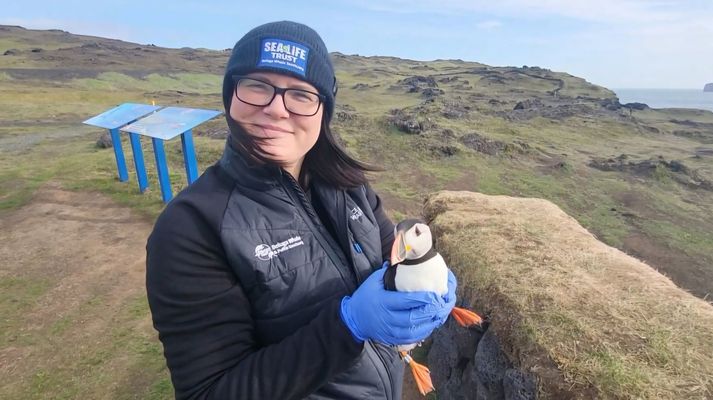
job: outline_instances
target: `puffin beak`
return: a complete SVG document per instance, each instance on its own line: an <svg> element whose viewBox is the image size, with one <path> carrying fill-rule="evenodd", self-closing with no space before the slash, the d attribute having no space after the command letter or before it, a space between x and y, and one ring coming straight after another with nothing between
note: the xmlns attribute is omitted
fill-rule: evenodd
<svg viewBox="0 0 713 400"><path fill-rule="evenodd" d="M405 260L406 254L406 250L403 237L403 232L399 230L396 235L392 248L390 264L393 266L400 263Z"/></svg>

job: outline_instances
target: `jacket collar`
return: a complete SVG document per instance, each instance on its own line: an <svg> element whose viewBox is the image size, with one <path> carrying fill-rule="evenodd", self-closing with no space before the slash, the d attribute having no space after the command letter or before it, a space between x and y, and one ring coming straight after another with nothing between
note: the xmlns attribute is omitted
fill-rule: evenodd
<svg viewBox="0 0 713 400"><path fill-rule="evenodd" d="M220 167L227 172L229 176L242 186L244 186L259 190L265 190L271 188L280 184L280 179L282 172L279 166L251 164L246 160L244 156L234 149L231 145L231 138L229 135L225 145L223 154L219 162Z"/></svg>

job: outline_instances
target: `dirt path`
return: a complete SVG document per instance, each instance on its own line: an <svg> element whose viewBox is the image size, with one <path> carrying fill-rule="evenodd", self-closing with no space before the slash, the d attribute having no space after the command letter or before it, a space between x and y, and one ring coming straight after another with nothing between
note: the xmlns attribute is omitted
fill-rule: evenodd
<svg viewBox="0 0 713 400"><path fill-rule="evenodd" d="M152 328L145 298L144 272L145 259L144 246L152 225L101 194L69 192L51 184L39 189L30 203L0 220L0 288L3 294L0 300L0 398L128 398L165 397L168 380L163 365L160 345Z"/></svg>

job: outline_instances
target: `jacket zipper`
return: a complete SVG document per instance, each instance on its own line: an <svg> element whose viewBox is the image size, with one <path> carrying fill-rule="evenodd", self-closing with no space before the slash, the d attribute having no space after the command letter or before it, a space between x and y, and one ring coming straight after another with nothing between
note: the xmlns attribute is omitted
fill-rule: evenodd
<svg viewBox="0 0 713 400"><path fill-rule="evenodd" d="M309 216L310 226L318 239L327 252L343 280L347 281L338 263L348 260L342 260L338 255L329 241L316 225L315 220L317 215L309 201L306 200L306 195L303 190L291 175L287 174L280 170L281 177L285 177L290 183L291 189L296 191L300 201L294 199L290 189L281 181L286 191L293 202L298 202L302 205L300 212L305 211ZM392 398L394 394L393 385L393 378L386 362L375 344L369 343L376 354L382 366L386 373L388 380L386 390L390 393ZM358 286L359 276L354 265L353 255L350 250L349 255L352 260L352 271L353 273L351 282L354 284L354 290ZM350 236L348 225L348 215L345 213L343 221L347 224L344 228ZM344 210L346 206L346 194L342 193L342 198L343 202L341 210ZM349 242L360 248L359 244L348 236Z"/></svg>
<svg viewBox="0 0 713 400"><path fill-rule="evenodd" d="M342 228L345 233L346 231L348 247L348 249L350 245L356 251L360 253L362 252L361 248L359 244L354 238L349 228L349 214L345 212L342 218L341 217ZM352 272L358 283L362 281L361 277L356 267L356 263L355 258L353 252L349 249L350 250L348 255L352 263L350 264ZM347 207L346 194L343 190L341 193L341 198L342 204L339 205L338 213L339 211L340 215Z"/></svg>
<svg viewBox="0 0 713 400"><path fill-rule="evenodd" d="M298 208L301 214L306 213L308 217L302 216L306 221L309 221L309 225L318 240L327 253L343 281L352 286L351 290L355 290L358 285L358 277L353 275L349 278L346 277L339 265L348 264L348 260L342 259L337 252L327 236L324 234L315 221L319 219L312 206L306 199L306 195L304 191L290 174L285 173L280 169L280 174L283 179L281 182L283 187L293 202L301 204L303 206ZM284 178L291 184L289 188L284 182ZM294 199L292 191L296 192L298 199Z"/></svg>

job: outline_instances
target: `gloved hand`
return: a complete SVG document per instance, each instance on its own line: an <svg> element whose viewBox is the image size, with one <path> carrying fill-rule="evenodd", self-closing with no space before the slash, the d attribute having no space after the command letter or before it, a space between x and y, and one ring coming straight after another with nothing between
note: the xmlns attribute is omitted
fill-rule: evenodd
<svg viewBox="0 0 713 400"><path fill-rule="evenodd" d="M456 303L457 297L456 298L457 281L455 276L449 268L448 273L448 278L447 285L448 291L442 298L444 302L444 307L437 312L437 317L440 322L439 327L445 323Z"/></svg>
<svg viewBox="0 0 713 400"><path fill-rule="evenodd" d="M359 341L370 339L389 345L397 345L417 343L428 337L433 330L444 323L455 301L455 284L453 290L453 295L447 299L452 301L448 303L440 296L432 292L407 292L389 291L384 288L382 279L387 268L383 267L370 275L357 289L352 296L346 296L342 299L340 312L342 320L355 338Z"/></svg>
<svg viewBox="0 0 713 400"><path fill-rule="evenodd" d="M441 326L445 323L451 311L454 307L456 303L457 298L456 297L457 281L455 276L449 268L448 273L448 281L447 285L448 289L448 292L443 298L445 305L444 309L438 314L441 319Z"/></svg>

